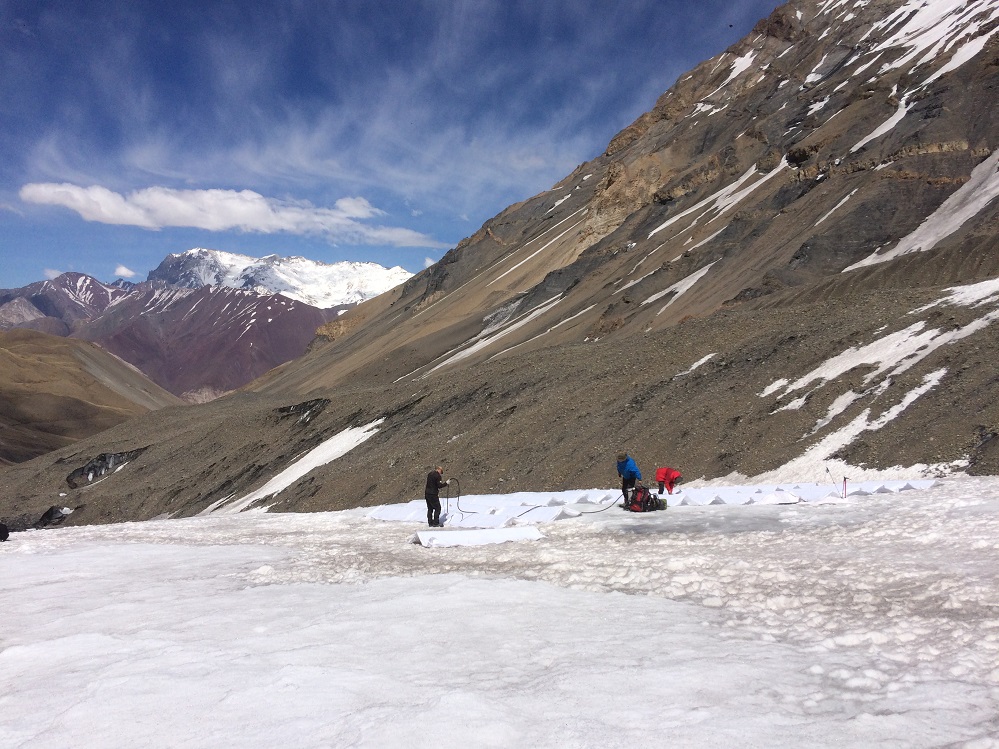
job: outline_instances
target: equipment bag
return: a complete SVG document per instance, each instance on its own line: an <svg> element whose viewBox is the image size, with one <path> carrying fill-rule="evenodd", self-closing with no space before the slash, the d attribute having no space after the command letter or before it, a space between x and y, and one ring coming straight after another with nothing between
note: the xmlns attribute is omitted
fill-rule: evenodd
<svg viewBox="0 0 999 749"><path fill-rule="evenodd" d="M637 486L632 492L627 503L624 505L624 509L634 512L649 512L664 509L666 506L662 499L651 493L647 487L641 486Z"/></svg>

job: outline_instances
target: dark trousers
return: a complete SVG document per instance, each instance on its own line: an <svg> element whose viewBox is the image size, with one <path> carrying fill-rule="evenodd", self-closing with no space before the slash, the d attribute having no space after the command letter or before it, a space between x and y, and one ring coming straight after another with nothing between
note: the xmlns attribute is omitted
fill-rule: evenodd
<svg viewBox="0 0 999 749"><path fill-rule="evenodd" d="M629 500L629 490L634 490L636 485L636 478L622 478L622 491L624 498L625 505Z"/></svg>
<svg viewBox="0 0 999 749"><path fill-rule="evenodd" d="M441 507L439 497L434 497L426 496L428 525L432 527L439 526L439 522Z"/></svg>

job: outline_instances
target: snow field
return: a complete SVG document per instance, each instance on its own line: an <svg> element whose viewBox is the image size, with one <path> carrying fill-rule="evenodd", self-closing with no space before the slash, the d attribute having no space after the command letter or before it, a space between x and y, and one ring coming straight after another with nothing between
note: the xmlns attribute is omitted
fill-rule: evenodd
<svg viewBox="0 0 999 749"><path fill-rule="evenodd" d="M424 523L374 521L363 510L309 515L254 513L19 533L0 547L0 593L7 602L0 631L0 745L13 747L116 746L526 746L959 747L981 749L999 745L999 478L954 478L923 489L853 496L839 503L680 506L640 516L617 509L539 525L543 540L485 546L423 548L409 539Z"/></svg>

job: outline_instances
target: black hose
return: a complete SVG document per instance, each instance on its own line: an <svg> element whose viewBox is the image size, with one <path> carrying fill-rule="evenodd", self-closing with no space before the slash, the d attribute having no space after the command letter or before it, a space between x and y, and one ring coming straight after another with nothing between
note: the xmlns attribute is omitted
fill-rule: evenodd
<svg viewBox="0 0 999 749"><path fill-rule="evenodd" d="M460 498L461 494L460 487L460 482L457 478L453 477L449 479L447 486L446 503L446 512L449 516L450 512L449 506L450 504L451 481L457 486L456 505L458 512L464 516L466 514L460 506Z"/></svg>

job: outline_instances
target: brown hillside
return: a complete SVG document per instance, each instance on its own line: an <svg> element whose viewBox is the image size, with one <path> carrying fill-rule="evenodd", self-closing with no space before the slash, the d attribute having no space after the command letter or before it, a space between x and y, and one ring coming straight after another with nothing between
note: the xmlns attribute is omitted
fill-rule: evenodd
<svg viewBox="0 0 999 749"><path fill-rule="evenodd" d="M134 368L92 344L27 330L0 333L0 457L5 463L21 462L87 437L147 411L170 405L179 405L181 401L152 383Z"/></svg>

